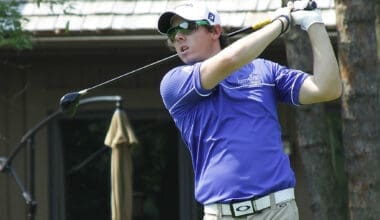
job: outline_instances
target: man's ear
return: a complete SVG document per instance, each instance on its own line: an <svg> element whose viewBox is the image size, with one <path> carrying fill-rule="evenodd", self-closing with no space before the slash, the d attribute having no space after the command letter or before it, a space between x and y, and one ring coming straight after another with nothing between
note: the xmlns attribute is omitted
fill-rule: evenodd
<svg viewBox="0 0 380 220"><path fill-rule="evenodd" d="M221 25L216 25L214 26L213 26L212 30L213 36L215 39L219 39L219 37L220 37L222 33L222 29Z"/></svg>

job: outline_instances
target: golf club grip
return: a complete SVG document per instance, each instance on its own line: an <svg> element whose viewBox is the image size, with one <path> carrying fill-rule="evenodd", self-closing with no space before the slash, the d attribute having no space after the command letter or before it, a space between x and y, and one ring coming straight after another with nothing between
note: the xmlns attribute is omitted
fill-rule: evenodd
<svg viewBox="0 0 380 220"><path fill-rule="evenodd" d="M305 0L301 0L303 1L295 1L294 4L294 10L313 10L317 8L317 5L315 1ZM265 19L253 25L249 28L239 30L242 32L235 31L239 33L246 31L247 30L251 30L255 31L260 29L271 23L273 21L270 19ZM229 36L233 36L234 35L238 33L230 33Z"/></svg>
<svg viewBox="0 0 380 220"><path fill-rule="evenodd" d="M264 27L272 22L272 20L270 19L266 19L261 21L257 23L255 23L255 24L238 30L231 32L227 34L228 37L232 37L236 35L250 31L256 31Z"/></svg>
<svg viewBox="0 0 380 220"><path fill-rule="evenodd" d="M271 23L273 21L270 19L266 19L253 25L251 27L252 30L255 31L260 29Z"/></svg>

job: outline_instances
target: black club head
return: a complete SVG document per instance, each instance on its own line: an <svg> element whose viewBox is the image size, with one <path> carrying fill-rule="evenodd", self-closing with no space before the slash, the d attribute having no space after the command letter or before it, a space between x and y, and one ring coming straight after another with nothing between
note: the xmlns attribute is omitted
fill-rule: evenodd
<svg viewBox="0 0 380 220"><path fill-rule="evenodd" d="M79 104L79 102L81 95L79 92L73 92L71 93L66 94L61 98L60 102L60 106L61 110L64 114L71 116L74 116L76 112L77 107Z"/></svg>

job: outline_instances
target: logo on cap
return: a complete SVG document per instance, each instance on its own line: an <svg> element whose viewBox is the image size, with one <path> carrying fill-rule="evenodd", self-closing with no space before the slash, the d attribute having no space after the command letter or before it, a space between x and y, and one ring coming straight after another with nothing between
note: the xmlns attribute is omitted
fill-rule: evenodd
<svg viewBox="0 0 380 220"><path fill-rule="evenodd" d="M213 23L215 19L215 15L213 13L209 12L208 17L208 19L212 21Z"/></svg>

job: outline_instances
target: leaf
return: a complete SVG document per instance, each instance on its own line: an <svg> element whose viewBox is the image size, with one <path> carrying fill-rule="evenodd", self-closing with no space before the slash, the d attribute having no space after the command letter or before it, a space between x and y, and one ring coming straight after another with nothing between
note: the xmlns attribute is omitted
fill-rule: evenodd
<svg viewBox="0 0 380 220"><path fill-rule="evenodd" d="M24 49L31 49L32 45L29 34L25 33L22 28L22 22L28 20L22 16L18 10L19 2L13 1L9 1L7 2L0 2L0 47L9 47L14 48L19 50Z"/></svg>
<svg viewBox="0 0 380 220"><path fill-rule="evenodd" d="M4 1L0 0L0 47L7 47L14 48L18 50L27 49L32 49L31 34L24 31L22 24L28 22L28 19L26 18L20 13L19 8L21 1L11 0ZM52 7L55 4L63 4L68 0L34 0L38 7L40 7L41 3L46 2L51 4ZM69 24L66 24L66 33L68 30Z"/></svg>

